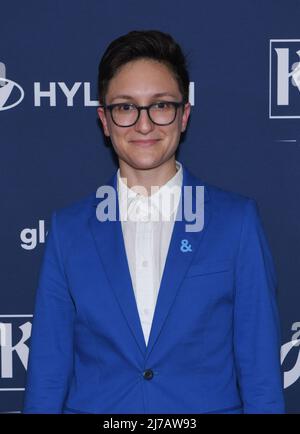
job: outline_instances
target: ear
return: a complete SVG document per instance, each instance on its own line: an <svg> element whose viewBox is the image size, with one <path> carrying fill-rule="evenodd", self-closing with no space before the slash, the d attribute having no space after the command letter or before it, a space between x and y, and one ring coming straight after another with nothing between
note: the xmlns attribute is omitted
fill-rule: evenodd
<svg viewBox="0 0 300 434"><path fill-rule="evenodd" d="M108 128L107 120L105 110L103 107L98 107L97 110L99 118L102 124L105 136L109 137L110 135Z"/></svg>
<svg viewBox="0 0 300 434"><path fill-rule="evenodd" d="M182 118L181 125L181 132L184 132L187 126L188 120L190 115L191 107L190 103L188 102L184 105Z"/></svg>

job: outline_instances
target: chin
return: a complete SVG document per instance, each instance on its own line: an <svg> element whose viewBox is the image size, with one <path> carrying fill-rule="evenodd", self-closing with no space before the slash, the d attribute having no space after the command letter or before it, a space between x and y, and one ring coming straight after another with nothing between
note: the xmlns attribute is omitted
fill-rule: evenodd
<svg viewBox="0 0 300 434"><path fill-rule="evenodd" d="M133 168L140 170L147 170L152 169L160 165L161 164L155 161L147 161L143 160L145 161L135 161L130 164Z"/></svg>
<svg viewBox="0 0 300 434"><path fill-rule="evenodd" d="M131 155L130 158L123 158L123 159L127 164L135 169L147 170L148 169L154 168L162 164L162 159L158 156L147 154L142 155L138 153L134 154L136 155Z"/></svg>

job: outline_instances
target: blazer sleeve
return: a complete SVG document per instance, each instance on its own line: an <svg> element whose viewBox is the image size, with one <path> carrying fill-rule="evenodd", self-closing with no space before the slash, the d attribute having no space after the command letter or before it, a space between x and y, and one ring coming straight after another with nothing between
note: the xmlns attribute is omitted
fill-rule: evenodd
<svg viewBox="0 0 300 434"><path fill-rule="evenodd" d="M39 282L37 290L31 338L24 406L23 413L61 413L68 389L73 367L73 327L75 312L74 304L68 288L67 280L63 266L57 230L57 219L55 211L52 216L50 229L46 241L45 251L39 278Z"/></svg>
<svg viewBox="0 0 300 434"><path fill-rule="evenodd" d="M280 326L276 295L277 280L273 260L260 219L255 201L251 199L246 204L236 265L236 278L234 316L234 349L240 392L244 407L244 413L285 413L284 405L282 376L280 364Z"/></svg>

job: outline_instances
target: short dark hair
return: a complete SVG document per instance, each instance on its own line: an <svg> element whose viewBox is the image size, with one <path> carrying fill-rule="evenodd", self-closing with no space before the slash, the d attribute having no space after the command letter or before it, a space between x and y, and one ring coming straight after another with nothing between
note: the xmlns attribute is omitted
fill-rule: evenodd
<svg viewBox="0 0 300 434"><path fill-rule="evenodd" d="M131 61L144 58L153 59L166 65L173 74L177 82L183 98L183 102L188 102L189 96L189 76L186 64L186 58L177 42L169 34L155 30L149 30L145 31L132 31L112 41L106 50L100 62L99 66L98 85L99 99L101 104L105 103L105 98L110 80L114 77L120 67Z"/></svg>

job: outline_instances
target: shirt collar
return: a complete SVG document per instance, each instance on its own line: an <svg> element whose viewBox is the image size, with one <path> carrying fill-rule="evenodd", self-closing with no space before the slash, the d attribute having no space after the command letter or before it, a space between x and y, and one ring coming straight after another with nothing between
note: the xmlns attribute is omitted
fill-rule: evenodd
<svg viewBox="0 0 300 434"><path fill-rule="evenodd" d="M158 213L163 216L164 219L168 220L177 208L180 198L181 189L183 178L183 173L182 164L176 160L176 167L177 171L171 179L152 194L148 196L145 196L129 188L124 180L120 175L120 168L117 172L117 184L120 214L121 220L128 220L124 217L131 214L133 209L135 211L138 205L140 214L142 220L145 221L145 214L152 213ZM135 221L139 220L139 216L135 216Z"/></svg>

